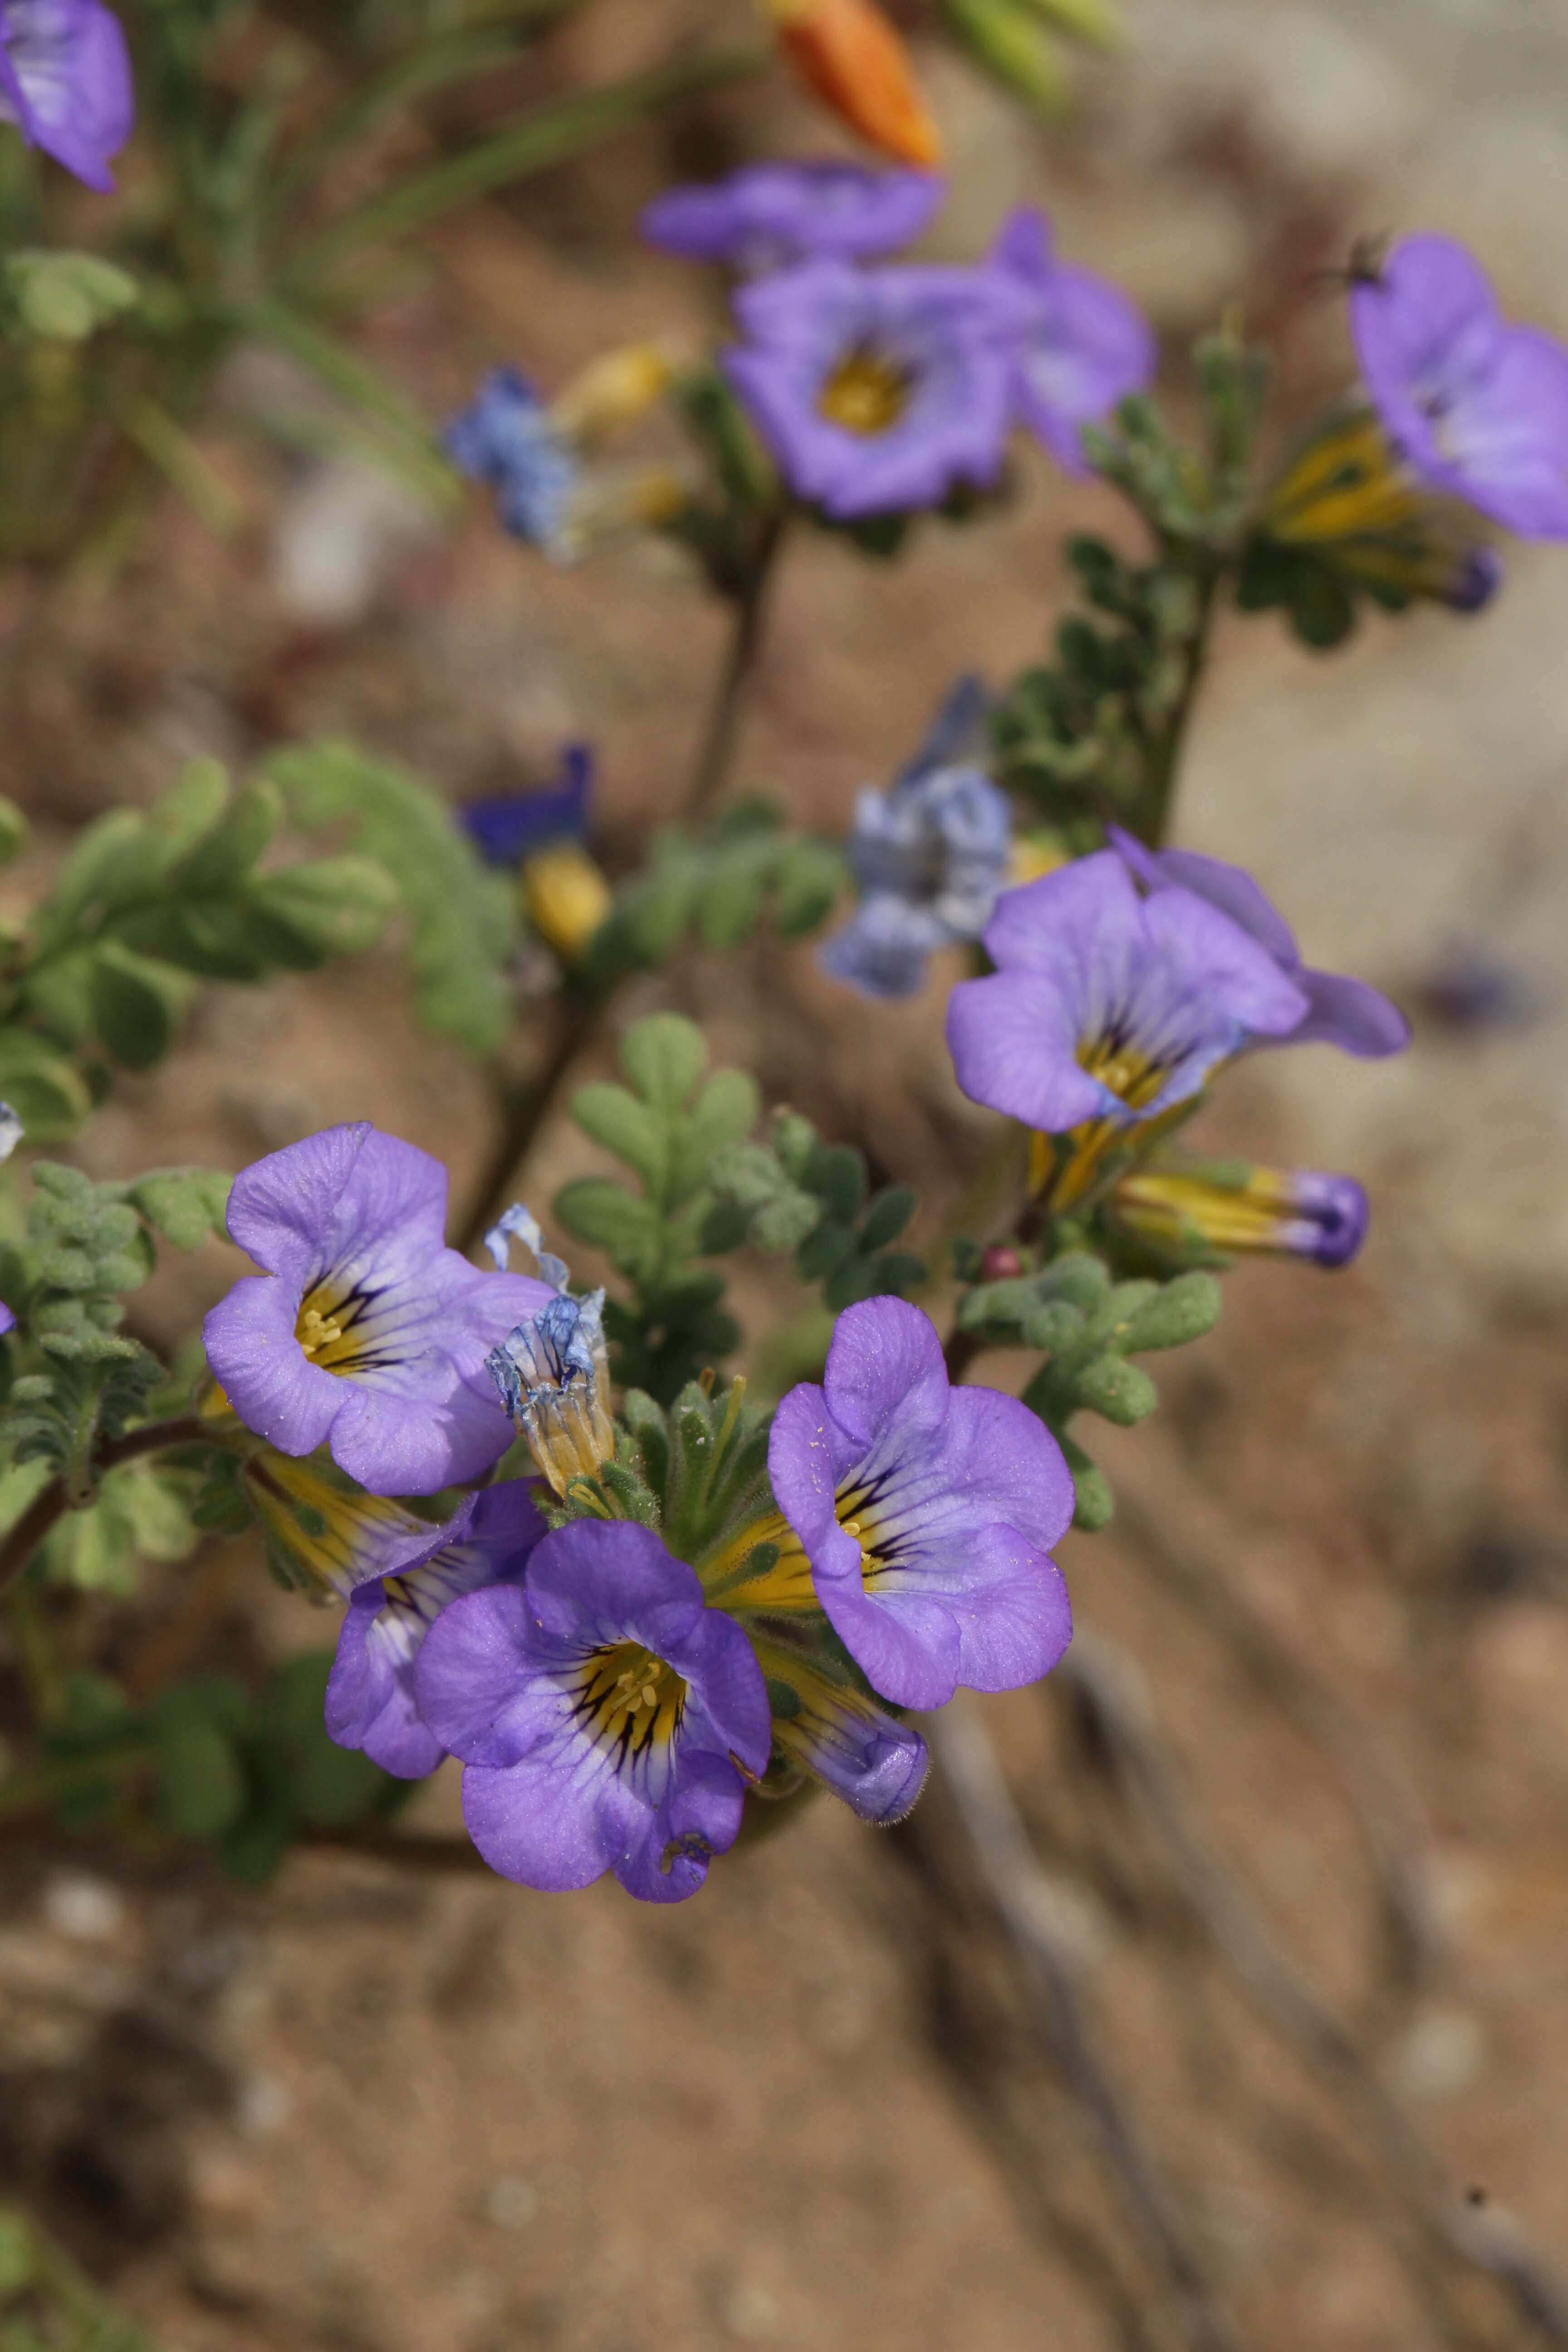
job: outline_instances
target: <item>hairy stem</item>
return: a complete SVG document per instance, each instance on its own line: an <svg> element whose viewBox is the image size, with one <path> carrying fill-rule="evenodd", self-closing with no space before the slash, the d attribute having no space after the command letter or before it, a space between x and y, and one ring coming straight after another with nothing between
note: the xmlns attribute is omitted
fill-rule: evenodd
<svg viewBox="0 0 1568 2352"><path fill-rule="evenodd" d="M1176 703L1150 741L1148 764L1140 807L1130 827L1150 848L1160 848L1168 837L1173 818L1181 757L1186 732L1206 664L1215 596L1223 574L1221 565L1212 560L1194 571L1194 583L1199 603L1185 654L1184 674Z"/></svg>
<svg viewBox="0 0 1568 2352"><path fill-rule="evenodd" d="M784 531L786 514L782 509L769 518L763 530L745 585L733 600L734 620L732 636L687 803L687 816L697 817L707 812L727 781L745 701L762 641L767 591Z"/></svg>
<svg viewBox="0 0 1568 2352"><path fill-rule="evenodd" d="M67 1509L82 1507L91 1495L74 1500L67 1479L58 1476L44 1487L0 1544L0 1596L11 1588ZM90 1466L95 1482L111 1469L140 1455L210 1437L211 1427L195 1415L183 1415L142 1426L100 1446Z"/></svg>
<svg viewBox="0 0 1568 2352"><path fill-rule="evenodd" d="M471 1249L505 1208L519 1171L581 1051L595 1033L606 1001L601 993L583 993L563 1003L559 1032L545 1066L530 1083L504 1090L502 1126L456 1244L464 1253Z"/></svg>

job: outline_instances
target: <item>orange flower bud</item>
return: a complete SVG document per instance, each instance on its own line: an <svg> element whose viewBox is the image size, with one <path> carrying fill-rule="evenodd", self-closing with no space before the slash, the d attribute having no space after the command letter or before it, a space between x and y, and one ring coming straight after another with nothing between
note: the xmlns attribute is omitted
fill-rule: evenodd
<svg viewBox="0 0 1568 2352"><path fill-rule="evenodd" d="M937 168L943 159L939 130L916 78L908 48L899 30L871 0L765 0L784 48L801 79L868 143L898 161L921 168Z"/></svg>

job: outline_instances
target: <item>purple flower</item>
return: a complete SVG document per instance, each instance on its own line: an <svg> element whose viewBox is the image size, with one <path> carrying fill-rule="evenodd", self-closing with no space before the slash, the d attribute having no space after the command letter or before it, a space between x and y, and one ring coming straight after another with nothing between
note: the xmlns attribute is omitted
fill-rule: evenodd
<svg viewBox="0 0 1568 2352"><path fill-rule="evenodd" d="M912 241L925 228L942 198L945 182L934 173L904 168L875 171L840 161L779 162L744 168L714 184L673 187L645 207L639 223L643 236L656 246L691 259L726 261L750 276L813 256L862 258L890 252Z"/></svg>
<svg viewBox="0 0 1568 2352"><path fill-rule="evenodd" d="M1297 1027L1260 1041L1274 1044L1329 1043L1360 1057L1380 1057L1403 1050L1411 1038L1408 1020L1390 1000L1369 984L1351 977L1304 968L1292 931L1252 877L1242 868L1200 853L1176 849L1152 851L1121 827L1108 827L1109 839L1142 888L1152 894L1174 886L1194 894L1219 909L1267 950L1279 969L1294 981L1307 1000L1307 1010Z"/></svg>
<svg viewBox="0 0 1568 2352"><path fill-rule="evenodd" d="M512 867L543 845L562 840L580 841L586 835L595 763L590 745L574 741L562 748L562 781L552 787L499 794L464 803L458 811L459 820L488 863Z"/></svg>
<svg viewBox="0 0 1568 2352"><path fill-rule="evenodd" d="M886 793L867 789L858 795L847 849L862 900L848 924L818 950L823 969L869 994L891 998L913 994L922 982L928 954L942 946L979 937L1007 874L1011 844L1011 804L972 756L984 727L986 697L978 678L964 677L949 696L921 751Z"/></svg>
<svg viewBox="0 0 1568 2352"><path fill-rule="evenodd" d="M941 1706L960 1685L988 1691L1020 1686L1047 1674L1066 1649L1072 1627L1066 1589L1047 1549L1068 1528L1075 1504L1073 1483L1057 1443L1022 1402L984 1387L950 1387L941 1344L929 1318L909 1303L884 1296L855 1304L837 1318L821 1386L797 1385L778 1406L769 1444L769 1475L776 1500L805 1548L816 1595L833 1627L876 1690L896 1706Z"/></svg>
<svg viewBox="0 0 1568 2352"><path fill-rule="evenodd" d="M935 505L959 482L984 487L1000 472L1012 407L1010 341L1028 310L1026 299L997 272L947 267L905 267L862 270L840 259L822 258L792 267L739 289L733 306L747 341L724 352L724 367L795 494L840 520Z"/></svg>
<svg viewBox="0 0 1568 2352"><path fill-rule="evenodd" d="M487 373L468 407L452 418L443 430L442 442L453 464L467 477L495 486L499 516L506 530L563 561L576 551L570 524L582 486L582 467L574 443L557 425L531 382L515 367L500 366Z"/></svg>
<svg viewBox="0 0 1568 2352"><path fill-rule="evenodd" d="M743 1632L722 1612L706 1607L696 1572L670 1555L653 1531L631 1522L579 1518L547 1535L530 1556L522 1586L492 1586L451 1603L426 1636L414 1673L418 1712L437 1739L462 1759L465 1822L483 1858L500 1874L543 1890L586 1886L608 1870L634 1895L650 1901L679 1901L701 1885L710 1858L733 1843L742 1818L744 1782L764 1770L771 1747L764 1679Z"/></svg>
<svg viewBox="0 0 1568 2352"><path fill-rule="evenodd" d="M1542 330L1505 322L1486 274L1464 247L1442 236L1422 235L1400 240L1378 271L1358 278L1350 293L1351 327L1366 385L1384 426L1418 472L1436 488L1456 494L1521 536L1568 538L1568 350Z"/></svg>
<svg viewBox="0 0 1568 2352"><path fill-rule="evenodd" d="M1180 1255L1261 1254L1303 1256L1326 1268L1336 1268L1354 1258L1366 1234L1370 1208L1363 1188L1352 1177L1327 1171L1240 1165L1233 1169L1158 1162L1134 1167L1116 1181L1107 1199L1108 1213L1138 1237Z"/></svg>
<svg viewBox="0 0 1568 2352"><path fill-rule="evenodd" d="M0 0L0 120L14 121L28 143L41 148L88 185L104 193L115 186L108 162L129 139L134 118L133 92L126 42L116 16L98 0Z"/></svg>
<svg viewBox="0 0 1568 2352"><path fill-rule="evenodd" d="M489 1351L554 1296L546 1284L521 1276L481 1272L443 1244L448 1175L429 1155L361 1121L327 1129L257 1161L236 1179L227 1208L228 1233L267 1272L241 1278L206 1318L203 1332L212 1370L239 1418L286 1454L306 1454L325 1442L341 1468L375 1494L426 1493L475 1477L505 1452L513 1433L485 1365Z"/></svg>
<svg viewBox="0 0 1568 2352"><path fill-rule="evenodd" d="M0 1338L16 1328L16 1318L13 1310L0 1300Z"/></svg>
<svg viewBox="0 0 1568 2352"><path fill-rule="evenodd" d="M1158 356L1155 336L1132 302L1115 287L1087 269L1059 262L1052 256L1050 223L1037 210L1024 206L1008 217L988 257L988 265L1028 296L1028 310L1016 339L1016 394L1019 414L1067 471L1080 475L1089 470L1080 446L1080 427L1102 419L1124 397L1145 387L1153 376Z"/></svg>
<svg viewBox="0 0 1568 2352"><path fill-rule="evenodd" d="M326 1693L325 1727L335 1743L362 1749L384 1769L403 1778L421 1778L434 1770L447 1751L419 1716L415 1691L415 1664L432 1624L451 1601L479 1588L518 1583L546 1525L532 1499L532 1481L511 1480L467 1496L453 1517L435 1531L418 1554L358 1585L350 1597Z"/></svg>
<svg viewBox="0 0 1568 2352"><path fill-rule="evenodd" d="M1199 1091L1213 1067L1258 1036L1279 1037L1299 1031L1309 1012L1308 997L1270 952L1226 913L1186 887L1165 886L1143 899L1118 852L1108 848L1002 895L984 938L997 971L957 985L948 1005L947 1041L963 1092L1048 1134L1062 1134L1092 1121L1115 1129L1153 1118Z"/></svg>

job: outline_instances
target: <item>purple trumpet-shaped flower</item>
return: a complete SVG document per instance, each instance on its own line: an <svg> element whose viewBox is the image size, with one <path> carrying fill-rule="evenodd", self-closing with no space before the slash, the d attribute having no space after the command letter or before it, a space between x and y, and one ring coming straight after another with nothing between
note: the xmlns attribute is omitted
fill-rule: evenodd
<svg viewBox="0 0 1568 2352"><path fill-rule="evenodd" d="M938 505L956 484L989 486L1000 472L1011 413L1011 338L1026 315L1027 299L994 271L937 266L860 269L840 259L818 258L778 272L739 289L733 307L746 341L724 352L725 369L793 492L838 520Z"/></svg>
<svg viewBox="0 0 1568 2352"><path fill-rule="evenodd" d="M740 1827L745 1782L766 1769L771 1741L764 1678L744 1633L728 1615L706 1605L696 1572L671 1556L654 1532L631 1522L579 1518L549 1534L530 1555L522 1586L491 1586L451 1603L427 1633L414 1673L419 1716L443 1745L464 1760L464 1820L483 1858L502 1875L546 1890L584 1887L607 1871L645 1901L679 1901L701 1885L710 1858L731 1845Z"/></svg>
<svg viewBox="0 0 1568 2352"><path fill-rule="evenodd" d="M1081 475L1089 469L1080 446L1081 426L1100 422L1125 397L1149 384L1159 357L1154 335L1134 304L1116 288L1089 270L1058 261L1052 251L1050 224L1034 208L1023 207L1009 216L988 257L988 265L1027 295L1029 309L1016 339L1016 396L1020 415L1067 471Z"/></svg>
<svg viewBox="0 0 1568 2352"><path fill-rule="evenodd" d="M654 245L689 258L728 262L750 277L812 256L865 258L896 250L920 236L937 208L946 184L939 175L906 168L876 171L841 161L776 161L742 169L713 184L670 188L646 206L639 220L643 236Z"/></svg>
<svg viewBox="0 0 1568 2352"><path fill-rule="evenodd" d="M241 1278L207 1317L203 1329L210 1366L238 1418L286 1454L306 1454L325 1442L339 1466L374 1494L423 1494L477 1476L505 1452L513 1433L485 1364L489 1352L554 1296L546 1284L518 1275L481 1272L443 1244L448 1174L439 1162L406 1143L360 1121L326 1129L256 1162L236 1178L227 1210L228 1233L267 1272Z"/></svg>
<svg viewBox="0 0 1568 2352"><path fill-rule="evenodd" d="M1132 1168L1116 1180L1107 1199L1107 1212L1115 1223L1160 1249L1184 1255L1266 1254L1303 1257L1330 1270L1345 1265L1357 1255L1368 1229L1369 1205L1363 1187L1350 1176L1313 1170L1279 1170L1264 1166L1211 1167L1157 1161Z"/></svg>
<svg viewBox="0 0 1568 2352"><path fill-rule="evenodd" d="M384 1769L401 1778L421 1778L434 1770L447 1751L418 1713L414 1666L431 1627L452 1601L479 1589L519 1584L532 1549L545 1532L545 1523L532 1498L532 1481L513 1479L467 1496L452 1518L434 1531L420 1553L357 1585L349 1600L326 1692L325 1727L335 1743L362 1749Z"/></svg>
<svg viewBox="0 0 1568 2352"><path fill-rule="evenodd" d="M563 747L561 782L544 788L496 794L463 803L457 814L487 863L511 867L551 843L583 840L587 834L595 761L590 745L573 741Z"/></svg>
<svg viewBox="0 0 1568 2352"><path fill-rule="evenodd" d="M1292 931L1252 877L1240 867L1203 854L1179 849L1152 851L1119 826L1108 827L1110 843L1142 888L1151 894L1175 886L1214 905L1262 946L1304 993L1308 1006L1300 1023L1292 1030L1258 1040L1268 1044L1328 1043L1360 1057L1382 1057L1399 1051L1410 1043L1410 1025L1401 1011L1375 988L1354 978L1304 967Z"/></svg>
<svg viewBox="0 0 1568 2352"><path fill-rule="evenodd" d="M1384 425L1417 471L1435 487L1457 495L1522 537L1568 538L1568 350L1543 331L1504 321L1487 275L1463 246L1440 236L1420 234L1398 242L1379 269L1357 277L1350 294L1351 324L1363 378Z"/></svg>
<svg viewBox="0 0 1568 2352"><path fill-rule="evenodd" d="M499 516L506 530L564 561L574 551L571 528L573 511L582 489L583 467L572 439L561 430L531 382L516 367L499 366L487 373L469 405L447 422L441 437L448 457L461 473L496 487Z"/></svg>
<svg viewBox="0 0 1568 2352"><path fill-rule="evenodd" d="M115 186L108 163L129 139L135 115L129 56L118 18L98 0L0 0L0 120L14 122L29 143L42 149L89 186L104 193Z"/></svg>
<svg viewBox="0 0 1568 2352"><path fill-rule="evenodd" d="M1007 874L1011 845L1011 804L973 757L983 730L986 698L979 679L965 677L951 693L920 752L886 792L865 790L858 799L847 854L862 899L850 922L818 950L823 969L868 994L890 998L913 994L921 983L929 953L951 943L978 939Z"/></svg>
<svg viewBox="0 0 1568 2352"><path fill-rule="evenodd" d="M963 1091L1047 1134L1063 1134L1093 1121L1119 1127L1151 1119L1197 1093L1215 1066L1258 1037L1281 1037L1299 1031L1310 1010L1306 993L1272 954L1226 913L1184 887L1166 887L1143 899L1118 851L1104 849L1002 895L984 938L997 971L955 987L947 1012L947 1040Z"/></svg>
<svg viewBox="0 0 1568 2352"><path fill-rule="evenodd" d="M837 1321L822 1385L797 1385L778 1407L770 1440L769 1474L776 1501L805 1549L817 1598L835 1630L874 1688L896 1706L941 1706L960 1684L984 1691L1015 1687L1038 1679L1058 1661L1071 1635L1070 1612L1064 1583L1047 1550L1066 1532L1075 1507L1074 1484L1057 1443L1022 1402L984 1387L950 1387L941 1344L929 1318L909 1303L884 1296L850 1306Z"/></svg>

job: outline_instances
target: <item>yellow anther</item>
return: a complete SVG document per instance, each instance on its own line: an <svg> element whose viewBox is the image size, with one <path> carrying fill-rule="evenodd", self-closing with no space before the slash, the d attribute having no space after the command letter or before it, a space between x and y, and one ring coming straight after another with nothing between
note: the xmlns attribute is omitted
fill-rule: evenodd
<svg viewBox="0 0 1568 2352"><path fill-rule="evenodd" d="M855 434L869 436L888 430L903 414L910 390L909 375L897 362L863 347L848 353L829 373L817 395L817 410L825 418Z"/></svg>

